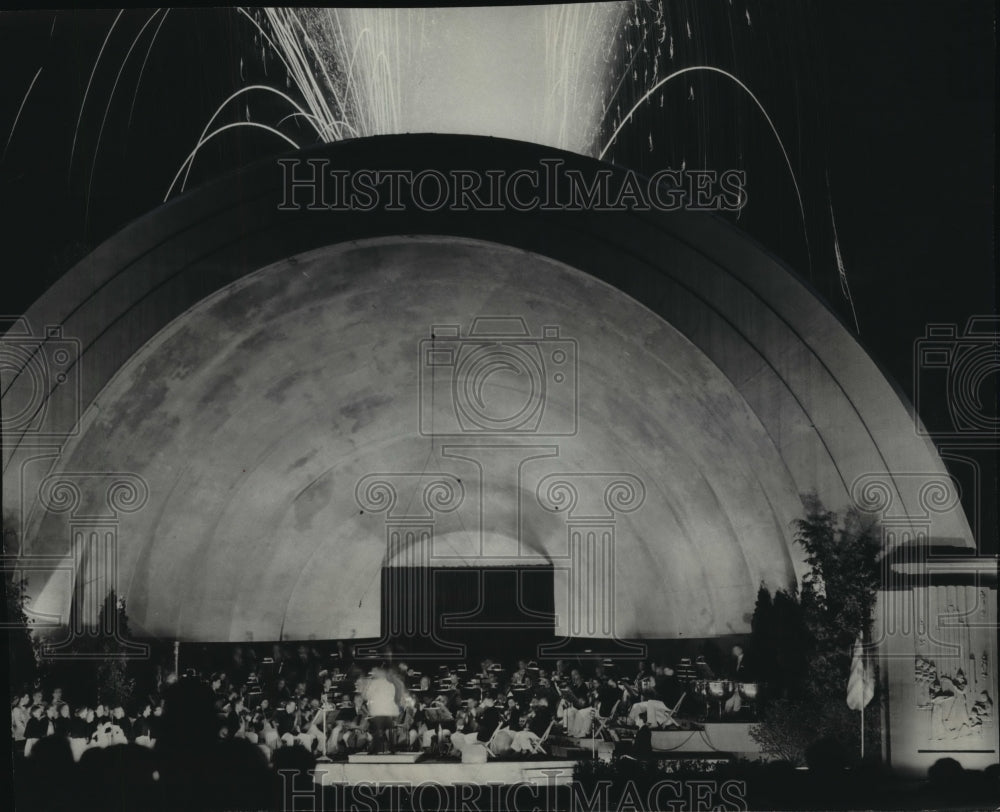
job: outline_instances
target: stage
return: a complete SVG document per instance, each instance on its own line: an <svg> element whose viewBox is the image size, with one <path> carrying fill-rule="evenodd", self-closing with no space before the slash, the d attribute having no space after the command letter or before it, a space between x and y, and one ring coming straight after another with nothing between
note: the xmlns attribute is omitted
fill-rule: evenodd
<svg viewBox="0 0 1000 812"><path fill-rule="evenodd" d="M565 744L552 743L549 749L552 757L548 759L515 760L501 759L478 764L445 759L422 759L415 753L375 756L353 755L346 761L318 762L315 768L315 782L323 786L338 785L400 785L412 788L431 783L441 786L474 784L511 786L524 784L553 787L570 785L577 762L594 758L610 761L616 742L590 739L573 739ZM707 723L694 729L680 730L654 730L651 736L652 756L662 759L679 760L701 758L723 759L740 758L757 759L763 757L759 747L750 735L750 723Z"/></svg>

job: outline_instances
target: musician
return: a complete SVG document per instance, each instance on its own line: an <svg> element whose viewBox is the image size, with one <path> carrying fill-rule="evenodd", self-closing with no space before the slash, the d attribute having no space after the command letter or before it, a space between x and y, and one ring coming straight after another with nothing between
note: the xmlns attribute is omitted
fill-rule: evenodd
<svg viewBox="0 0 1000 812"><path fill-rule="evenodd" d="M577 699L585 701L589 699L591 687L583 678L579 669L572 669L570 679L569 690L575 695Z"/></svg>
<svg viewBox="0 0 1000 812"><path fill-rule="evenodd" d="M531 693L536 699L545 699L548 706L555 708L559 701L559 693L552 684L546 673L540 670L538 680Z"/></svg>
<svg viewBox="0 0 1000 812"><path fill-rule="evenodd" d="M238 694L228 705L228 712L226 716L226 725L233 737L241 737L246 731L246 725L247 715L245 711L243 700Z"/></svg>
<svg viewBox="0 0 1000 812"><path fill-rule="evenodd" d="M570 684L563 693L563 717L567 735L579 738L586 737L592 728L593 723L596 716L596 692L589 684L585 682L577 669L573 669Z"/></svg>
<svg viewBox="0 0 1000 812"><path fill-rule="evenodd" d="M553 708L546 697L536 697L531 700L529 706L529 713L527 718L525 728L541 738L544 736L553 720Z"/></svg>
<svg viewBox="0 0 1000 812"><path fill-rule="evenodd" d="M607 677L597 690L598 708L599 715L603 719L609 718L616 704L620 703L623 697L623 692L613 677Z"/></svg>
<svg viewBox="0 0 1000 812"><path fill-rule="evenodd" d="M708 664L704 655L699 655L696 659L694 665L697 679L702 680L715 680L715 675L711 668Z"/></svg>
<svg viewBox="0 0 1000 812"><path fill-rule="evenodd" d="M746 682L752 679L747 659L741 646L736 645L732 647L731 656L730 678L736 682Z"/></svg>
<svg viewBox="0 0 1000 812"><path fill-rule="evenodd" d="M480 670L477 675L482 681L489 681L494 676L493 671L493 667L494 663L492 659L486 658L480 662Z"/></svg>
<svg viewBox="0 0 1000 812"><path fill-rule="evenodd" d="M527 662L523 659L518 661L517 668L513 673L511 677L511 686L522 686L528 678L527 668Z"/></svg>
<svg viewBox="0 0 1000 812"><path fill-rule="evenodd" d="M481 711L478 719L477 740L483 743L489 742L494 733L501 724L501 715L500 710L496 705L495 696L489 695L484 698Z"/></svg>
<svg viewBox="0 0 1000 812"><path fill-rule="evenodd" d="M742 647L736 644L732 649L728 673L735 686L732 694L726 701L724 706L726 714L736 714L742 709L742 701L738 687L739 683L751 681L748 664Z"/></svg>
<svg viewBox="0 0 1000 812"><path fill-rule="evenodd" d="M280 740L287 746L300 742L309 749L309 745L306 744L306 738L308 734L302 732L302 717L296 701L290 699L285 704L283 708L275 713L275 726ZM312 737L308 737L310 745Z"/></svg>
<svg viewBox="0 0 1000 812"><path fill-rule="evenodd" d="M643 727L647 725L650 727L679 726L663 701L657 697L654 687L647 681L646 686L640 701L634 703L629 711L628 719L629 725ZM644 723L640 725L640 718L644 719Z"/></svg>
<svg viewBox="0 0 1000 812"><path fill-rule="evenodd" d="M646 661L640 661L633 684L626 686L629 695L628 698L630 702L641 701L647 686L655 677L651 664Z"/></svg>
<svg viewBox="0 0 1000 812"><path fill-rule="evenodd" d="M414 718L414 724L421 749L430 750L435 744L442 745L446 736L450 734L451 729L455 726L455 719L448 705L448 700L443 694L439 694L435 697L428 693L421 695ZM442 740L437 741L439 732Z"/></svg>
<svg viewBox="0 0 1000 812"><path fill-rule="evenodd" d="M276 706L283 704L292 696L291 692L287 686L286 681L283 677L279 677L271 690L268 697L271 705Z"/></svg>
<svg viewBox="0 0 1000 812"><path fill-rule="evenodd" d="M372 737L369 753L375 755L388 749L394 752L394 745L389 734L401 712L396 697L401 695L401 685L397 685L385 668L379 666L373 669L371 678L366 686L364 695L369 715L369 727Z"/></svg>
<svg viewBox="0 0 1000 812"><path fill-rule="evenodd" d="M336 752L342 746L349 752L356 751L367 745L370 741L370 736L368 732L368 714L362 693L356 693L353 697L352 708L353 714L340 714L340 718L329 734L328 743L328 752Z"/></svg>
<svg viewBox="0 0 1000 812"><path fill-rule="evenodd" d="M478 731L479 717L481 713L480 702L476 697L470 697L465 700L465 707L459 711L457 718L461 721L462 725L460 732L470 733ZM457 731L460 728L456 727Z"/></svg>
<svg viewBox="0 0 1000 812"><path fill-rule="evenodd" d="M405 692L401 702L401 712L391 733L394 737L395 743L412 749L418 739L418 726L416 722L417 703L411 693Z"/></svg>

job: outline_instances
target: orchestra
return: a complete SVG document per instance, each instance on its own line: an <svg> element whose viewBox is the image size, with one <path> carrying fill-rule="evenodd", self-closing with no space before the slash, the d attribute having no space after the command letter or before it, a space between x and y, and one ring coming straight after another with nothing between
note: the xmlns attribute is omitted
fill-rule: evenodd
<svg viewBox="0 0 1000 812"><path fill-rule="evenodd" d="M429 667L426 673L404 663L381 663L366 671L356 668L323 673L323 701L304 702L278 681L279 708L266 722L282 743L301 743L329 755L358 752L377 754L408 749L463 757L482 747L491 757L512 752L543 753L545 740L554 735L582 739L599 736L615 739L623 729L679 727L684 719L698 721L731 719L745 709L754 710L759 688L749 677L742 649L736 647L726 679L718 679L703 657L683 659L674 667L652 662L639 662L631 675L608 659L586 670L581 662L556 661L551 671L523 658L509 668L486 657L475 670L458 663ZM244 732L259 730L266 699L253 711L242 701L224 707L230 725Z"/></svg>

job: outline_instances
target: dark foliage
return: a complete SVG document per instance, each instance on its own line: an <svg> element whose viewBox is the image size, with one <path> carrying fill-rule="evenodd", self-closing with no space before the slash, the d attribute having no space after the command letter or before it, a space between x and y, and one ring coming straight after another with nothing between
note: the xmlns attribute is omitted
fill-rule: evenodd
<svg viewBox="0 0 1000 812"><path fill-rule="evenodd" d="M845 695L855 640L869 637L880 579L879 558L882 546L880 526L852 508L841 521L813 495L804 495L805 517L796 522L796 542L804 548L809 569L798 592L794 587L771 594L764 586L759 592L752 622L753 642L770 700L764 706L752 734L766 752L796 764L805 763L809 746L824 737L827 751L835 745L851 755L845 761L857 761L860 749L858 714L846 707ZM866 710L866 752L876 752L878 737L877 699Z"/></svg>

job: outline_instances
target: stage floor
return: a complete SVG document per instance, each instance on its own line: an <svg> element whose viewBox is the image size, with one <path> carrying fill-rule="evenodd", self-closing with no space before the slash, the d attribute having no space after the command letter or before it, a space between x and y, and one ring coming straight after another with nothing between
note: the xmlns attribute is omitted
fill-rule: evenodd
<svg viewBox="0 0 1000 812"><path fill-rule="evenodd" d="M367 759L363 761L316 763L314 781L323 786L339 784L401 785L413 788L430 784L441 786L474 784L484 786L492 784L508 786L526 784L542 787L554 787L570 785L577 761L556 759L523 761L500 760L477 764L443 760L430 760L414 763L384 760Z"/></svg>

